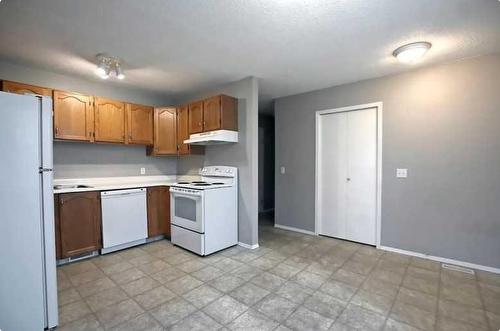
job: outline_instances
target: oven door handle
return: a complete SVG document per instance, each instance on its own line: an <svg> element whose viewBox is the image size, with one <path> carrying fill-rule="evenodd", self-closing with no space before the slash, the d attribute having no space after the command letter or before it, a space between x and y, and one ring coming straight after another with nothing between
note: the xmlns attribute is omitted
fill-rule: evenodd
<svg viewBox="0 0 500 331"><path fill-rule="evenodd" d="M193 195L184 193L176 192L171 192L173 197L174 198L178 197L182 197L194 200L201 200L202 196L200 195Z"/></svg>

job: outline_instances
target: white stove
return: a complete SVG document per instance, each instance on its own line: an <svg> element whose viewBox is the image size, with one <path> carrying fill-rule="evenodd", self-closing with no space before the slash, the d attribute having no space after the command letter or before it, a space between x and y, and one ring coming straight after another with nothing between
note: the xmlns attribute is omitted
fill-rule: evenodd
<svg viewBox="0 0 500 331"><path fill-rule="evenodd" d="M179 182L171 186L171 237L172 243L201 255L207 255L237 244L238 232L238 183L237 168L224 166L211 166L200 169L201 181Z"/></svg>

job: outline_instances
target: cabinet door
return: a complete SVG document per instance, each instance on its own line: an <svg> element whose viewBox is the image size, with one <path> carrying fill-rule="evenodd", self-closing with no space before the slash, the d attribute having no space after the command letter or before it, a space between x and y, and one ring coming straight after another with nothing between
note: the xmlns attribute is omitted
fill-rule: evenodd
<svg viewBox="0 0 500 331"><path fill-rule="evenodd" d="M152 187L147 189L147 197L148 219L148 237L153 237L161 235L170 236L170 198L169 187L162 186L164 187Z"/></svg>
<svg viewBox="0 0 500 331"><path fill-rule="evenodd" d="M196 102L189 104L188 118L189 126L189 132L190 134L203 132L203 101L198 101L200 102Z"/></svg>
<svg viewBox="0 0 500 331"><path fill-rule="evenodd" d="M76 93L60 91L55 90L53 98L54 116L54 137L57 139L62 139L88 141L93 141L94 123L93 97Z"/></svg>
<svg viewBox="0 0 500 331"><path fill-rule="evenodd" d="M101 248L101 222L100 199L99 192L85 192L81 193L75 193L59 194L59 215L61 246L61 257L66 258L97 250Z"/></svg>
<svg viewBox="0 0 500 331"><path fill-rule="evenodd" d="M10 81L2 81L2 91L19 94L32 94L46 96L52 96L52 89L47 88L43 87L14 82Z"/></svg>
<svg viewBox="0 0 500 331"><path fill-rule="evenodd" d="M185 140L189 139L189 135L188 112L188 105L182 106L177 109L177 133L178 151L179 155L185 155L190 154L190 146L184 143Z"/></svg>
<svg viewBox="0 0 500 331"><path fill-rule="evenodd" d="M238 131L238 115L237 111L238 105L238 100L233 97L225 95L220 95L220 129Z"/></svg>
<svg viewBox="0 0 500 331"><path fill-rule="evenodd" d="M203 101L203 131L208 131L219 130L221 127L221 96L216 96L211 98L210 98Z"/></svg>
<svg viewBox="0 0 500 331"><path fill-rule="evenodd" d="M98 142L125 143L125 106L123 102L97 97L95 101L95 140Z"/></svg>
<svg viewBox="0 0 500 331"><path fill-rule="evenodd" d="M55 233L55 243L56 259L61 259L62 257L61 240L60 233L61 235L60 228L59 207L59 194L55 194L54 197L54 213Z"/></svg>
<svg viewBox="0 0 500 331"><path fill-rule="evenodd" d="M127 114L127 143L134 144L153 145L153 115L154 111L153 107L146 106L133 104L126 104Z"/></svg>
<svg viewBox="0 0 500 331"><path fill-rule="evenodd" d="M176 113L176 108L155 108L154 133L154 155L177 155L177 136Z"/></svg>

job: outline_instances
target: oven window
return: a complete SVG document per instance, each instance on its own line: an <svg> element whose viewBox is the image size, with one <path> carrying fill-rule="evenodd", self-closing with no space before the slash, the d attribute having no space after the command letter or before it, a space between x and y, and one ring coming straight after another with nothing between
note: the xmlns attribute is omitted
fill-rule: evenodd
<svg viewBox="0 0 500 331"><path fill-rule="evenodd" d="M197 201L195 200L183 197L176 197L175 200L175 216L195 222L196 222L196 208Z"/></svg>

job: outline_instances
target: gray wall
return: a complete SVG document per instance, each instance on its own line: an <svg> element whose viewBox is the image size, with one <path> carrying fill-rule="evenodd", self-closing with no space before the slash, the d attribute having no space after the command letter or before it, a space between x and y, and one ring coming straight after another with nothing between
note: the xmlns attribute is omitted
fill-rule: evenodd
<svg viewBox="0 0 500 331"><path fill-rule="evenodd" d="M147 157L144 146L129 146L106 144L91 144L68 142L55 142L54 147L54 174L56 178L87 177L122 176L139 175L141 166L146 168L146 175L170 175L176 173L176 157ZM0 79L10 80L60 89L73 91L149 105L170 105L171 101L169 97L161 94L120 86L118 82L90 80L69 76L7 63L0 61Z"/></svg>
<svg viewBox="0 0 500 331"><path fill-rule="evenodd" d="M239 167L239 242L251 245L258 243L258 162L258 83L256 78L250 77L233 83L201 93L183 97L176 103L184 103L220 93L229 95L238 98L239 143L235 144L207 146L205 156L182 157L178 159L178 174L196 173L200 167L211 165L225 165Z"/></svg>
<svg viewBox="0 0 500 331"><path fill-rule="evenodd" d="M399 75L360 82L278 99L276 103L276 223L310 231L314 231L315 131L315 111L379 101L383 101L382 245L499 268L500 262L500 55L490 55L442 65L429 67ZM409 178L402 180L394 176L397 167L409 168ZM286 166L286 175L279 175L279 166Z"/></svg>
<svg viewBox="0 0 500 331"><path fill-rule="evenodd" d="M54 142L54 174L55 178L76 178L99 177L134 176L140 176L140 168L144 167L146 171L146 175L174 175L177 173L175 157L152 157L146 156L145 146L141 146L102 144L91 144L72 142Z"/></svg>

